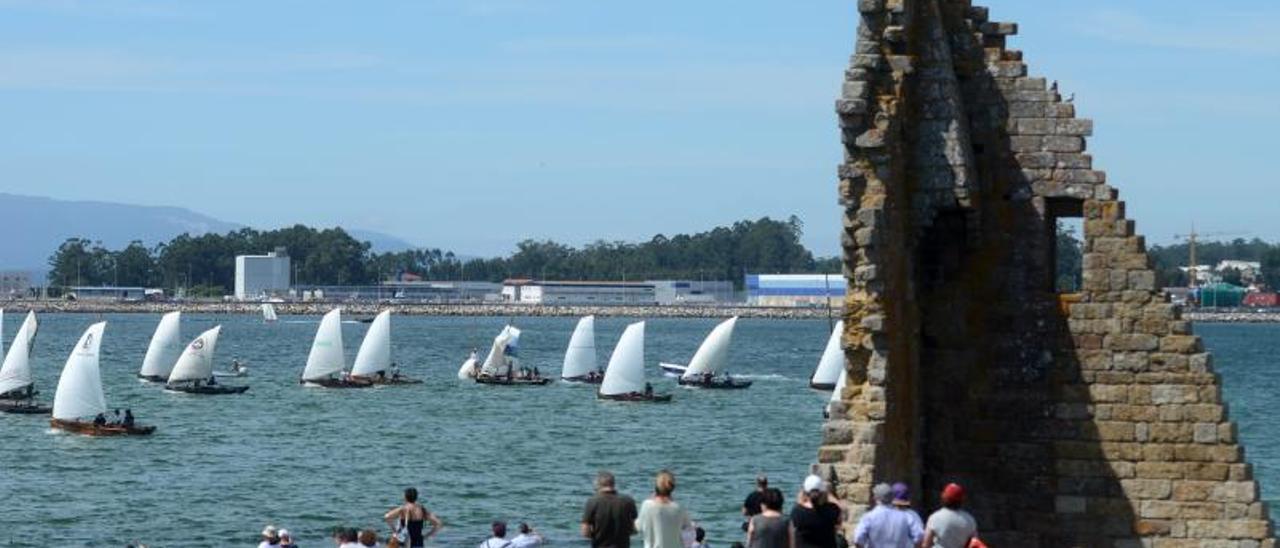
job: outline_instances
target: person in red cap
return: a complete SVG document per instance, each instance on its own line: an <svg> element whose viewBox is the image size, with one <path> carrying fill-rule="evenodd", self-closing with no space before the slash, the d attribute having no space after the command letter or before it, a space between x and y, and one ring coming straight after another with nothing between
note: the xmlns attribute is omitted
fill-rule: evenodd
<svg viewBox="0 0 1280 548"><path fill-rule="evenodd" d="M968 548L973 540L977 538L977 529L976 520L966 511L962 509L965 495L964 489L959 484L951 483L945 486L941 494L942 508L930 515L925 526L924 548Z"/></svg>

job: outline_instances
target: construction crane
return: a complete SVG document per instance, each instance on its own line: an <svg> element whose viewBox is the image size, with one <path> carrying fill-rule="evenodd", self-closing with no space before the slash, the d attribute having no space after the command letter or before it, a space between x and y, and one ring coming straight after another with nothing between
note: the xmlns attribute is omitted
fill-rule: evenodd
<svg viewBox="0 0 1280 548"><path fill-rule="evenodd" d="M1217 238L1228 237L1236 237L1248 235L1246 232L1223 232L1201 233L1197 233L1193 222L1189 234L1175 234L1174 238L1186 241L1188 245L1189 262L1188 275L1188 288L1194 290L1197 283L1197 260L1196 251L1197 239L1203 237L1213 237Z"/></svg>

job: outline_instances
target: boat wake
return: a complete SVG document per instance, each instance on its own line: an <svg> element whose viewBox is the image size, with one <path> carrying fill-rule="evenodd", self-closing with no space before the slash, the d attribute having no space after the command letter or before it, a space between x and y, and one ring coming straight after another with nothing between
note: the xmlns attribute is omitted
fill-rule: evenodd
<svg viewBox="0 0 1280 548"><path fill-rule="evenodd" d="M754 380L779 381L790 381L797 380L786 376L778 374L743 374L735 373L731 376L735 378L749 379Z"/></svg>

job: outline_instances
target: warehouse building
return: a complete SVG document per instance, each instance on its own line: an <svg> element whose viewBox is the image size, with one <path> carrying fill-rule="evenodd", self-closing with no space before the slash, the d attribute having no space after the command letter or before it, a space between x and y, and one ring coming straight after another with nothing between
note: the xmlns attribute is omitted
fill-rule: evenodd
<svg viewBox="0 0 1280 548"><path fill-rule="evenodd" d="M540 281L525 279L512 279L504 281L502 291L503 302L528 304L563 305L652 305L657 303L654 284L646 282L574 281Z"/></svg>
<svg viewBox="0 0 1280 548"><path fill-rule="evenodd" d="M285 249L281 247L265 255L242 255L236 257L235 296L236 300L258 300L284 296L290 288L290 279L291 261Z"/></svg>
<svg viewBox="0 0 1280 548"><path fill-rule="evenodd" d="M748 304L756 306L801 307L839 307L843 305L847 283L842 274L747 274L744 281Z"/></svg>
<svg viewBox="0 0 1280 548"><path fill-rule="evenodd" d="M656 303L660 305L679 305L729 303L737 301L737 293L731 281L671 280L652 280L644 282L653 285Z"/></svg>
<svg viewBox="0 0 1280 548"><path fill-rule="evenodd" d="M502 284L490 282L464 281L389 281L376 285L346 286L311 285L297 285L289 293L289 298L306 301L388 301L425 304L438 303L487 302L501 300L500 294L503 288Z"/></svg>

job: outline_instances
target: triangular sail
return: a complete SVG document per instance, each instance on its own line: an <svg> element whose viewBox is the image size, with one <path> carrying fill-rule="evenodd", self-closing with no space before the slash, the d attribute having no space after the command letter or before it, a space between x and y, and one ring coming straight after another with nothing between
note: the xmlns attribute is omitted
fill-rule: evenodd
<svg viewBox="0 0 1280 548"><path fill-rule="evenodd" d="M213 358L218 337L220 333L220 325L206 331L188 344L176 363L168 380L170 384L187 381L206 380L213 376Z"/></svg>
<svg viewBox="0 0 1280 548"><path fill-rule="evenodd" d="M847 371L842 368L841 370L832 395L829 401L833 402L837 402L841 400L843 391L847 382Z"/></svg>
<svg viewBox="0 0 1280 548"><path fill-rule="evenodd" d="M0 394L22 389L33 384L34 380L30 363L32 345L38 326L34 312L29 312L10 346L3 363L0 367Z"/></svg>
<svg viewBox="0 0 1280 548"><path fill-rule="evenodd" d="M844 368L844 355L841 346L841 338L844 331L844 323L842 319L836 323L828 341L819 363L811 379L811 384L828 386L833 385L837 382Z"/></svg>
<svg viewBox="0 0 1280 548"><path fill-rule="evenodd" d="M81 337L67 359L56 389L52 413L53 419L66 420L73 420L106 412L107 408L101 382L99 366L100 346L106 322L100 322L90 326Z"/></svg>
<svg viewBox="0 0 1280 548"><path fill-rule="evenodd" d="M277 321L278 317L275 309L272 303L263 303L261 306L264 321L271 322Z"/></svg>
<svg viewBox="0 0 1280 548"><path fill-rule="evenodd" d="M717 325L702 343L692 358L686 371L683 376L684 379L694 379L705 374L715 374L726 369L728 363L729 351L733 330L736 324L737 317L735 316Z"/></svg>
<svg viewBox="0 0 1280 548"><path fill-rule="evenodd" d="M515 327L507 325L495 338L489 353L481 367L480 374L491 376L497 376L506 375L517 366L518 344L521 331Z"/></svg>
<svg viewBox="0 0 1280 548"><path fill-rule="evenodd" d="M643 392L645 385L644 358L644 322L629 324L622 334L611 356L599 391L601 395L612 396Z"/></svg>
<svg viewBox="0 0 1280 548"><path fill-rule="evenodd" d="M371 376L389 369L391 361L390 309L377 315L372 322L357 353L351 373L354 376Z"/></svg>
<svg viewBox="0 0 1280 548"><path fill-rule="evenodd" d="M175 311L163 315L153 335L145 355L140 375L147 377L156 377L167 378L178 356L182 350L180 335L180 322L181 312Z"/></svg>
<svg viewBox="0 0 1280 548"><path fill-rule="evenodd" d="M317 330L302 377L303 381L320 380L342 371L345 367L345 360L341 328L340 308L335 308L324 315Z"/></svg>
<svg viewBox="0 0 1280 548"><path fill-rule="evenodd" d="M597 370L597 364L594 331L594 316L587 316L580 319L571 337L566 350L561 377L566 378L584 377L589 373Z"/></svg>

